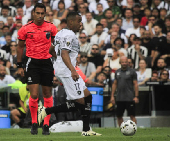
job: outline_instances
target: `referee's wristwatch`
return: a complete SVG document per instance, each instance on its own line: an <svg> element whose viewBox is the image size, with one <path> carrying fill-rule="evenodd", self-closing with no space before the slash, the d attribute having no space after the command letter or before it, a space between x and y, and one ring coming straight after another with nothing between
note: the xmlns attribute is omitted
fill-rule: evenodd
<svg viewBox="0 0 170 141"><path fill-rule="evenodd" d="M134 96L137 98L138 98L138 96Z"/></svg>

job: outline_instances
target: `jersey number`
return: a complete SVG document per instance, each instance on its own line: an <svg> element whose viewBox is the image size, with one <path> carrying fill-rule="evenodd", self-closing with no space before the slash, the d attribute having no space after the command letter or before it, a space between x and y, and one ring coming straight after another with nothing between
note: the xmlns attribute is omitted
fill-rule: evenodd
<svg viewBox="0 0 170 141"><path fill-rule="evenodd" d="M76 83L75 85L74 83L76 90L79 90L77 91L78 95L81 95L80 86L79 88L79 83Z"/></svg>

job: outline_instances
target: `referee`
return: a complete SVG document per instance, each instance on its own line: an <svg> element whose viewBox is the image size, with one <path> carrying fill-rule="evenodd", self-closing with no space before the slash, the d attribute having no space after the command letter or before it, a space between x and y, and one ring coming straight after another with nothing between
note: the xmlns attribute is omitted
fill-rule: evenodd
<svg viewBox="0 0 170 141"><path fill-rule="evenodd" d="M30 91L29 106L31 113L32 121L31 134L34 134L33 135L38 133L37 114L38 107L38 103L39 85L42 85L42 91L44 99L44 106L47 107L52 107L53 105L53 100L51 92L52 92L52 84L54 72L53 69L53 65L50 58L53 57L49 53L49 49L51 45L57 32L57 28L50 22L45 21L44 19L46 11L46 7L41 3L37 3L34 7L33 12L34 20L23 26L18 32L18 37L19 41L17 49L17 61L18 73L22 76L24 76L24 72L22 59L24 47L25 42L26 44L26 55L28 59L26 63L26 77L28 86ZM50 135L49 128L49 124L50 116L52 115L48 115L44 120L43 129L42 134L46 135Z"/></svg>
<svg viewBox="0 0 170 141"><path fill-rule="evenodd" d="M127 109L128 113L129 117L130 115L131 120L137 123L135 116L135 103L137 103L139 102L138 97L138 90L137 75L134 69L129 68L128 65L128 61L127 57L123 56L120 59L121 68L116 71L115 74L115 79L113 84L112 87L111 99L110 100L112 104L115 104L115 100L114 95L117 88L117 95L116 99L117 109L117 113L118 125L120 126L123 121L123 114L125 109Z"/></svg>

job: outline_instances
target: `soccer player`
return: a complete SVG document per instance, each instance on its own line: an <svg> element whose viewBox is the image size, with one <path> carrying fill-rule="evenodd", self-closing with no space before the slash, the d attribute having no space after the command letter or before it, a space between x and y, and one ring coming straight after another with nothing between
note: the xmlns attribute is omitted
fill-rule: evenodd
<svg viewBox="0 0 170 141"><path fill-rule="evenodd" d="M92 96L85 85L85 84L83 80L78 74L75 69L76 63L76 59L78 55L80 48L78 40L76 37L75 33L79 31L82 25L82 19L80 15L76 12L70 12L67 16L67 23L68 29L63 29L56 34L54 41L55 51L57 55L57 59L55 63L55 74L60 82L62 83L65 89L67 95L67 99L70 101L63 104L50 108L41 107L39 110L38 119L39 124L41 123L44 118L45 117L50 114L53 113L65 112L72 111L80 110L81 112L83 123L83 129L82 136L100 136L101 134L95 132L90 130L89 124L90 118L92 100ZM52 52L52 49L49 50Z"/></svg>
<svg viewBox="0 0 170 141"><path fill-rule="evenodd" d="M44 106L47 107L52 107L53 105L53 100L51 92L52 91L53 71L53 65L50 58L53 57L49 53L49 49L51 45L57 32L57 28L50 22L45 21L44 19L46 11L46 7L41 3L37 3L34 7L33 12L34 20L23 26L18 32L18 37L19 41L17 49L17 61L18 73L22 76L24 76L24 72L22 59L24 46L24 45L26 41L26 55L28 59L26 63L26 71L27 83L29 87L30 93L31 95L29 99L29 107L31 112L32 122L31 134L33 134L33 135L38 133L37 114L38 107L38 103L39 85L42 85L42 91L44 99ZM49 124L50 116L52 115L49 115L44 119L43 130L42 134L46 135L50 135L49 128Z"/></svg>

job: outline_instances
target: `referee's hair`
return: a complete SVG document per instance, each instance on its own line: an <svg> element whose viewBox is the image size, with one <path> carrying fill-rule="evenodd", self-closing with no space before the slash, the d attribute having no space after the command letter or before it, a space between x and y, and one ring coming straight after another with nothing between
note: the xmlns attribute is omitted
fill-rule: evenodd
<svg viewBox="0 0 170 141"><path fill-rule="evenodd" d="M67 21L71 19L73 19L77 16L79 16L81 15L77 12L69 12L66 18Z"/></svg>
<svg viewBox="0 0 170 141"><path fill-rule="evenodd" d="M45 13L46 12L46 8L44 4L40 3L36 3L36 5L35 5L33 10L35 13L35 9L38 7L39 8L44 8Z"/></svg>

